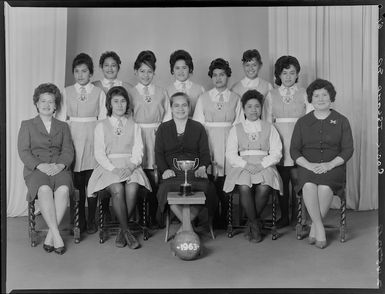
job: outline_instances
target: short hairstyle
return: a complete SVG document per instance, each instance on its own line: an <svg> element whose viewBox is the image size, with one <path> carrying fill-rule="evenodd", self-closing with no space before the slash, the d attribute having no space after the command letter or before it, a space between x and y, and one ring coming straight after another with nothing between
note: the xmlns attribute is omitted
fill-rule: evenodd
<svg viewBox="0 0 385 294"><path fill-rule="evenodd" d="M174 74L174 69L175 63L179 60L184 60L186 64L189 68L189 73L193 73L193 69L194 69L192 58L190 54L187 51L183 50L175 50L170 56L170 61L169 59L170 65L170 70L171 74Z"/></svg>
<svg viewBox="0 0 385 294"><path fill-rule="evenodd" d="M229 62L221 58L216 58L218 59L213 60L210 65L208 74L211 79L213 75L213 71L216 69L220 69L224 70L228 78L229 77L230 77L232 72L230 66L229 67Z"/></svg>
<svg viewBox="0 0 385 294"><path fill-rule="evenodd" d="M261 110L263 106L264 97L263 94L262 94L258 91L254 89L246 91L242 96L241 99L242 108L244 109L247 102L252 99L257 99L259 102L261 106Z"/></svg>
<svg viewBox="0 0 385 294"><path fill-rule="evenodd" d="M244 52L242 58L242 62L245 63L251 61L254 57L261 66L263 64L261 58L261 56L258 50L256 49L249 49Z"/></svg>
<svg viewBox="0 0 385 294"><path fill-rule="evenodd" d="M72 72L74 72L75 67L79 65L84 64L87 66L92 76L94 72L93 62L92 59L88 54L84 53L79 53L74 59L72 65Z"/></svg>
<svg viewBox="0 0 385 294"><path fill-rule="evenodd" d="M51 83L44 83L39 85L39 86L35 88L33 96L33 102L36 107L38 102L40 98L40 95L46 93L51 94L54 96L55 100L55 107L57 111L60 107L62 96L57 86Z"/></svg>
<svg viewBox="0 0 385 294"><path fill-rule="evenodd" d="M313 102L312 101L313 92L316 90L323 89L327 90L329 94L331 102L333 102L335 101L336 91L332 83L326 80L322 79L317 79L311 83L306 90L307 94L307 98L309 103Z"/></svg>
<svg viewBox="0 0 385 294"><path fill-rule="evenodd" d="M106 102L107 116L111 116L112 114L112 110L111 101L114 96L119 96L117 95L124 97L127 102L126 114L128 114L130 106L129 96L127 91L124 87L120 86L115 86L111 88L110 88L106 95Z"/></svg>
<svg viewBox="0 0 385 294"><path fill-rule="evenodd" d="M282 56L278 58L275 64L275 73L274 71L275 78L275 82L279 87L282 83L280 76L282 72L284 69L288 69L292 65L294 66L297 72L298 75L299 73L301 68L297 58L288 55L286 56ZM297 83L298 81L298 76L295 82Z"/></svg>
<svg viewBox="0 0 385 294"><path fill-rule="evenodd" d="M170 106L172 106L175 97L181 96L185 98L188 104L189 107L190 105L190 97L188 96L189 95L183 92L177 92L173 94L170 98Z"/></svg>
<svg viewBox="0 0 385 294"><path fill-rule="evenodd" d="M154 72L156 68L156 59L155 55L152 51L148 50L144 50L146 51L141 51L137 57L134 64L134 70L138 70L141 67L142 63L147 64L145 65L149 66Z"/></svg>
<svg viewBox="0 0 385 294"><path fill-rule="evenodd" d="M99 61L99 65L102 69L105 59L110 58L114 59L118 66L119 71L120 70L121 60L118 54L113 51L107 51L101 54Z"/></svg>

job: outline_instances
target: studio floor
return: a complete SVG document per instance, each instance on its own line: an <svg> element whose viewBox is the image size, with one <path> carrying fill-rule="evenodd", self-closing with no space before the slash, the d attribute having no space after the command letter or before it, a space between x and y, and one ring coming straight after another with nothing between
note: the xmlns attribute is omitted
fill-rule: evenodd
<svg viewBox="0 0 385 294"><path fill-rule="evenodd" d="M251 243L244 239L242 232L229 239L224 230L216 230L216 239L212 240L207 230L201 230L200 235L204 251L198 260L184 261L172 255L169 243L164 242L165 230L155 230L148 241L143 241L141 234L138 238L142 246L136 250L115 247L115 236L111 236L104 244L99 244L98 234L90 235L84 234L80 244L75 244L68 230L63 233L68 252L61 256L54 253L46 253L42 248L45 232L41 232L39 246L31 247L28 238L28 226L27 217L7 218L7 251L6 284L7 293L14 289L137 289L204 288L363 288L376 289L378 280L377 265L378 255L377 244L378 211L368 211L360 212L348 211L347 215L348 229L347 242L339 243L339 229L327 229L328 247L322 250L308 244L306 239L300 241L296 239L295 231L292 226L280 229L281 237L274 242L268 234L262 242L257 244ZM325 224L338 224L339 214L338 210L330 210ZM40 216L36 227L45 229Z"/></svg>

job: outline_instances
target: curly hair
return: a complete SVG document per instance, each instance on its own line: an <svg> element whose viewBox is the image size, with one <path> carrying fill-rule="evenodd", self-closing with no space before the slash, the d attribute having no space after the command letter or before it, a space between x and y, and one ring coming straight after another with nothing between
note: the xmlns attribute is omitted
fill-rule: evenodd
<svg viewBox="0 0 385 294"><path fill-rule="evenodd" d="M54 96L55 102L55 109L57 110L59 109L61 104L62 96L58 87L52 83L44 83L39 85L39 86L35 88L33 96L33 102L36 107L41 95L46 93L51 94Z"/></svg>
<svg viewBox="0 0 385 294"><path fill-rule="evenodd" d="M288 55L286 56L282 56L278 58L275 64L275 69L274 74L275 78L275 82L279 87L282 83L280 76L283 70L285 69L289 69L292 64L295 68L298 75L299 73L301 68L297 58ZM298 81L298 76L295 82L296 84Z"/></svg>
<svg viewBox="0 0 385 294"><path fill-rule="evenodd" d="M170 106L172 106L174 101L174 98L180 96L184 97L185 98L187 102L189 107L190 107L190 98L187 93L181 92L177 92L173 94L170 98Z"/></svg>
<svg viewBox="0 0 385 294"><path fill-rule="evenodd" d="M79 65L84 64L88 67L89 71L92 76L94 72L94 68L92 59L88 54L84 53L79 53L74 59L72 65L72 72L74 72L75 67Z"/></svg>
<svg viewBox="0 0 385 294"><path fill-rule="evenodd" d="M221 58L216 58L218 59L213 60L210 65L208 74L211 79L213 75L213 71L216 69L220 69L224 70L228 78L229 77L230 77L232 72L230 66L229 67L229 62Z"/></svg>
<svg viewBox="0 0 385 294"><path fill-rule="evenodd" d="M101 54L99 61L99 65L102 69L105 59L110 58L114 59L114 60L117 64L119 70L120 70L121 60L118 54L113 51L107 51Z"/></svg>
<svg viewBox="0 0 385 294"><path fill-rule="evenodd" d="M193 69L194 69L192 58L190 54L186 51L181 49L182 50L177 50L173 52L170 56L170 61L169 59L170 66L170 70L171 74L174 74L174 69L175 63L179 60L184 60L189 69L189 74L193 73Z"/></svg>
<svg viewBox="0 0 385 294"><path fill-rule="evenodd" d="M262 94L258 91L254 89L246 91L242 96L241 99L242 108L244 109L247 102L252 99L257 99L259 102L261 106L261 110L263 106L264 97L263 94Z"/></svg>
<svg viewBox="0 0 385 294"><path fill-rule="evenodd" d="M306 90L307 94L307 98L309 103L313 102L312 101L313 92L316 90L323 89L327 90L327 91L329 94L331 102L333 102L335 101L336 91L332 83L326 80L322 79L317 79L311 83Z"/></svg>
<svg viewBox="0 0 385 294"><path fill-rule="evenodd" d="M112 110L111 101L114 96L119 96L117 95L124 97L127 103L127 107L125 113L126 114L128 114L130 107L130 101L129 96L127 91L124 87L120 86L115 86L111 88L110 88L106 95L106 102L107 116L111 116L112 114Z"/></svg>
<svg viewBox="0 0 385 294"><path fill-rule="evenodd" d="M149 66L154 72L156 68L156 59L155 55L152 51L148 50L144 50L146 51L141 51L137 57L134 64L134 70L138 70L141 67L142 63L147 64L145 65Z"/></svg>
<svg viewBox="0 0 385 294"><path fill-rule="evenodd" d="M254 57L261 66L263 64L261 58L261 56L258 50L256 49L249 49L244 52L242 58L242 62L245 63L251 61Z"/></svg>

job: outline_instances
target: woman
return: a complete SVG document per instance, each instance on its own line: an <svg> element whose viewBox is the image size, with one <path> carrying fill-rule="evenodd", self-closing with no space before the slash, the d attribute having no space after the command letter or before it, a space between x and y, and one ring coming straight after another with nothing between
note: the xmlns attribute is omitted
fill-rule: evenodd
<svg viewBox="0 0 385 294"><path fill-rule="evenodd" d="M297 193L302 190L304 202L312 221L308 242L314 244L319 248L325 248L327 244L324 226L322 220L326 215L330 207L332 201L333 195L342 195L346 180L346 163L353 154L353 141L351 129L348 119L336 111L330 108L335 100L336 92L333 85L329 81L317 79L307 87L307 92L308 102L313 105L314 110L301 118L296 123L292 137L290 151L291 156L298 166L298 186L296 187Z"/></svg>
<svg viewBox="0 0 385 294"><path fill-rule="evenodd" d="M69 128L67 124L54 118L53 115L58 108L61 102L61 95L59 89L53 84L47 83L39 85L35 90L33 97L33 102L37 109L38 114L35 118L28 120L22 122L18 137L18 149L19 155L24 165L23 175L28 189L27 202L37 198L42 215L49 229L44 242L43 247L46 252L54 252L61 255L66 251L64 243L58 228L68 205L69 197L73 189L72 177L69 168L74 158L74 151Z"/></svg>
<svg viewBox="0 0 385 294"><path fill-rule="evenodd" d="M205 192L206 198L206 205L208 209L210 221L214 215L217 204L217 198L214 184L208 181L206 170L210 163L210 154L207 135L204 127L199 123L188 118L190 103L187 94L182 92L178 92L170 97L171 110L173 119L163 123L159 127L156 134L155 149L155 157L157 166L162 179L157 193L158 205L158 211L160 214L162 223L164 209L167 202L167 193L171 191L179 191L180 186L184 181L185 176L183 172L176 169L173 164L173 159L182 160L192 160L199 159L199 167L194 171L188 171L188 182L192 184L192 190ZM171 205L170 207L178 219L182 221L182 208L178 205ZM195 219L201 208L200 206L191 206L191 220Z"/></svg>
<svg viewBox="0 0 385 294"><path fill-rule="evenodd" d="M107 94L106 101L107 114L108 118L102 121L96 126L94 135L95 157L98 164L90 178L88 188L88 197L93 198L96 203L95 193L104 189L108 191L112 198L112 206L121 226L115 242L117 247L123 247L127 245L131 249L139 248L139 244L135 237L128 228L128 221L135 210L139 185L146 187L151 192L150 184L140 165L142 161L143 153L143 146L140 127L133 120L132 115L127 115L129 112L129 99L128 94L125 88L120 86L110 88Z"/></svg>
<svg viewBox="0 0 385 294"><path fill-rule="evenodd" d="M272 190L278 190L282 195L282 185L281 180L275 166L280 160L282 156L282 144L280 140L278 132L272 124L261 120L262 107L264 96L256 90L247 90L241 98L242 107L246 117L246 120L234 126L230 131L227 143L226 153L226 157L232 167L226 178L223 189L227 193L231 192L237 186L240 196L240 201L248 219L248 231L247 236L250 241L256 243L262 241L261 229L262 225L260 218L263 211L267 203Z"/></svg>

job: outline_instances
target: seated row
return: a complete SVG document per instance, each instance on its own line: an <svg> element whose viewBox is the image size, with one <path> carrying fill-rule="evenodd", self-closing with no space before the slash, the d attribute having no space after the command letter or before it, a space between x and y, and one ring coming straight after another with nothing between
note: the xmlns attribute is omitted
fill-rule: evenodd
<svg viewBox="0 0 385 294"><path fill-rule="evenodd" d="M330 107L336 93L329 82L317 79L308 89L308 99L315 110L299 119L295 126L291 144L290 153L298 165L299 181L296 187L297 192L301 191L313 222L308 240L322 249L327 245L322 219L328 211L334 193L340 193L345 181L345 162L353 155L352 136L348 120ZM74 151L68 125L52 117L60 102L61 94L54 84L42 84L35 90L34 99L39 115L33 119L22 122L18 140L18 151L25 166L24 176L28 189L28 200L38 197L42 214L49 228L43 247L48 252L65 253L65 247L58 228L67 206L68 198L73 188L70 169L74 156ZM115 244L120 247L127 245L134 250L140 246L137 240L128 228L128 221L134 209L139 185L152 190L148 179L141 166L143 152L142 131L132 116L128 94L124 87L117 86L110 89L107 94L106 106L108 118L98 123L95 129L95 156L98 163L91 176L88 187L88 197L95 200L94 193L106 189L111 193L113 209L118 218L121 228ZM224 182L224 192L231 192L236 186L240 194L241 204L247 214L249 241L261 242L260 216L267 203L268 196L272 189L282 192L282 181L275 167L282 157L282 144L276 129L271 123L261 120L263 95L255 90L249 90L242 96L241 103L246 118L231 128L227 142L226 158L230 163L231 168ZM213 217L217 209L218 198L214 184L208 179L207 170L211 162L208 136L203 125L188 118L190 98L184 93L179 92L170 97L172 119L160 125L155 136L155 157L162 179L157 195L159 213L163 212L168 191L178 191L184 175L173 166L173 159L199 159L199 168L189 173L188 177L194 188L205 192L209 216ZM177 206L170 207L180 220L182 210ZM192 220L197 216L200 207L194 207L191 214Z"/></svg>

